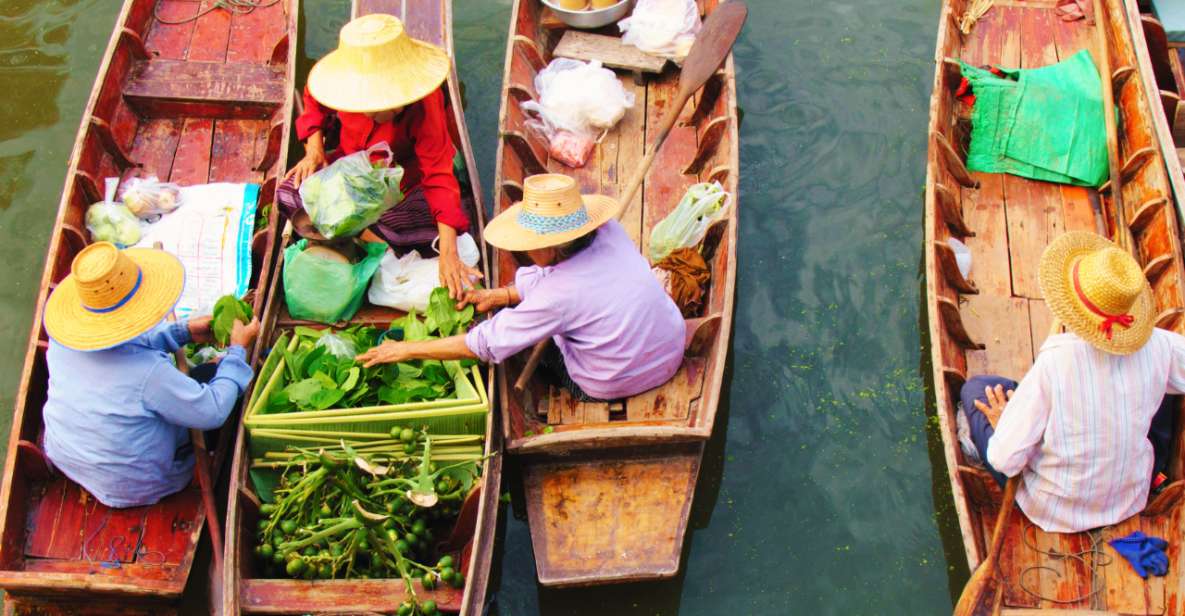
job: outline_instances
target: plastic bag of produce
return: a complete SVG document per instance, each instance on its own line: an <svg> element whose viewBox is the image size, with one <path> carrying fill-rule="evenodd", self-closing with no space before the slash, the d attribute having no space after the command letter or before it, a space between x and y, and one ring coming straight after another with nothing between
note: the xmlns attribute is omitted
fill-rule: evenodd
<svg viewBox="0 0 1185 616"><path fill-rule="evenodd" d="M343 258L327 258L323 251L306 251L307 240L301 240L284 250L283 282L286 302L292 317L330 324L353 318L361 303L368 283L378 267L386 248L384 243L366 243L365 256L355 264Z"/></svg>
<svg viewBox="0 0 1185 616"><path fill-rule="evenodd" d="M314 346L317 347L325 347L328 353L338 358L353 359L357 354L357 350L354 342L338 335L332 332L326 332L320 336Z"/></svg>
<svg viewBox="0 0 1185 616"><path fill-rule="evenodd" d="M623 32L622 43L632 45L645 52L679 61L686 57L701 27L698 7L694 0L638 0L632 14L618 23L619 28Z"/></svg>
<svg viewBox="0 0 1185 616"><path fill-rule="evenodd" d="M688 188L684 196L674 210L653 227L650 239L650 259L652 263L657 263L679 248L688 248L698 246L705 236L711 224L724 217L731 202L731 195L725 191L718 182L695 184Z"/></svg>
<svg viewBox="0 0 1185 616"><path fill-rule="evenodd" d="M536 76L534 84L540 100L523 102L520 106L529 118L525 125L547 138L550 154L568 166L579 167L583 165L600 135L614 126L635 103L633 93L625 90L615 73L603 67L599 61L586 62L565 58L556 58Z"/></svg>
<svg viewBox="0 0 1185 616"><path fill-rule="evenodd" d="M113 177L105 179L106 187L105 200L91 205L87 210L85 218L86 226L94 241L108 241L122 248L134 245L140 240L142 231L138 219L126 206L115 200L119 179Z"/></svg>
<svg viewBox="0 0 1185 616"><path fill-rule="evenodd" d="M400 202L403 197L399 186L404 172L401 166L391 167L392 155L390 147L384 142L339 159L306 179L299 188L304 207L317 231L327 239L357 235L380 218L383 213ZM385 161L371 163L371 155L377 152L385 153Z"/></svg>
<svg viewBox="0 0 1185 616"><path fill-rule="evenodd" d="M151 221L157 219L162 215L174 211L181 203L181 188L178 184L162 182L154 175L147 178L133 178L126 183L121 192L120 198L125 206L136 216L142 219Z"/></svg>
<svg viewBox="0 0 1185 616"><path fill-rule="evenodd" d="M439 258L423 258L417 251L411 251L401 257L397 257L392 251L388 250L384 255L371 283L368 294L368 299L372 304L390 307L407 312L414 310L421 312L427 310L431 293L439 284ZM477 266L481 253L472 237L467 233L457 237L458 255L462 262L471 267Z"/></svg>

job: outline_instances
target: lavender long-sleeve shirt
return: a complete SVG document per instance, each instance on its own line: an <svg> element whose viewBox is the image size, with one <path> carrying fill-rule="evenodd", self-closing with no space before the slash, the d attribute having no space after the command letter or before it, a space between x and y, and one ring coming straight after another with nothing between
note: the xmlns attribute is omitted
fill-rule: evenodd
<svg viewBox="0 0 1185 616"><path fill-rule="evenodd" d="M92 493L99 501L114 508L151 504L185 487L192 478L194 461L187 428L210 430L222 425L253 376L242 346L230 346L210 383L200 383L174 368L170 354L191 340L186 322L162 325L128 342L107 350L85 352L69 349L51 340L48 351L49 387L44 413L46 453L57 469Z"/></svg>
<svg viewBox="0 0 1185 616"><path fill-rule="evenodd" d="M685 327L681 313L651 272L649 265L619 223L612 220L596 230L597 236L589 247L555 266L519 268L514 282L522 301L512 309L504 309L469 331L466 337L467 347L483 361L498 363L550 336L563 355L570 377L590 396L612 400L635 395L667 382L677 370L683 358Z"/></svg>

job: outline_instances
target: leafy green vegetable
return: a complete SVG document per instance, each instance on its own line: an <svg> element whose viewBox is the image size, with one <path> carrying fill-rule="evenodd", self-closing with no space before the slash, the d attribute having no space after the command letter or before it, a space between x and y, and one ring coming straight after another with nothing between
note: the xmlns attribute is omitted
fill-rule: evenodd
<svg viewBox="0 0 1185 616"><path fill-rule="evenodd" d="M300 186L300 193L311 220L318 232L329 239L356 235L376 221L386 211L402 200L402 194L399 187L404 171L400 166L389 168L372 164L366 152L359 152L339 159L324 169L308 177Z"/></svg>
<svg viewBox="0 0 1185 616"><path fill-rule="evenodd" d="M235 321L239 321L245 324L249 323L253 317L252 306L232 295L225 295L216 301L211 322L211 329L215 339L221 346L226 346Z"/></svg>

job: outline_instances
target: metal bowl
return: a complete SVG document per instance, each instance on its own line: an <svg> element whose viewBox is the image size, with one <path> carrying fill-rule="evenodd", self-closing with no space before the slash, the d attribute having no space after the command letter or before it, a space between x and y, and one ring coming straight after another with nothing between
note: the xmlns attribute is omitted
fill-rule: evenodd
<svg viewBox="0 0 1185 616"><path fill-rule="evenodd" d="M625 17L632 7L634 0L622 0L616 4L602 9L575 11L562 8L550 0L541 0L549 8L564 22L571 27L583 29L591 29L600 28L616 22Z"/></svg>

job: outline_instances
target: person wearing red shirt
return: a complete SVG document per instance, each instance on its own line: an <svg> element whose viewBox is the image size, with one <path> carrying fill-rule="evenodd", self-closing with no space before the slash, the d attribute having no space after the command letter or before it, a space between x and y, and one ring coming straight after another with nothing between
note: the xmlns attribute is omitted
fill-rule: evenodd
<svg viewBox="0 0 1185 616"><path fill-rule="evenodd" d="M463 264L458 255L457 236L468 231L470 222L462 208L460 188L452 168L456 150L449 132L442 84L449 73L449 58L442 49L407 36L400 21L391 15L375 14L355 19L342 28L340 47L320 60L313 68L303 95L304 110L296 121L297 138L305 143L305 156L288 171L278 193L279 206L303 237L320 239L304 209L298 190L304 180L336 159L384 143L390 147L394 161L405 169L400 188L406 197L360 236L365 241L382 241L398 249L428 246L437 236L441 285L448 287L452 296L459 299L482 276L478 271Z"/></svg>

